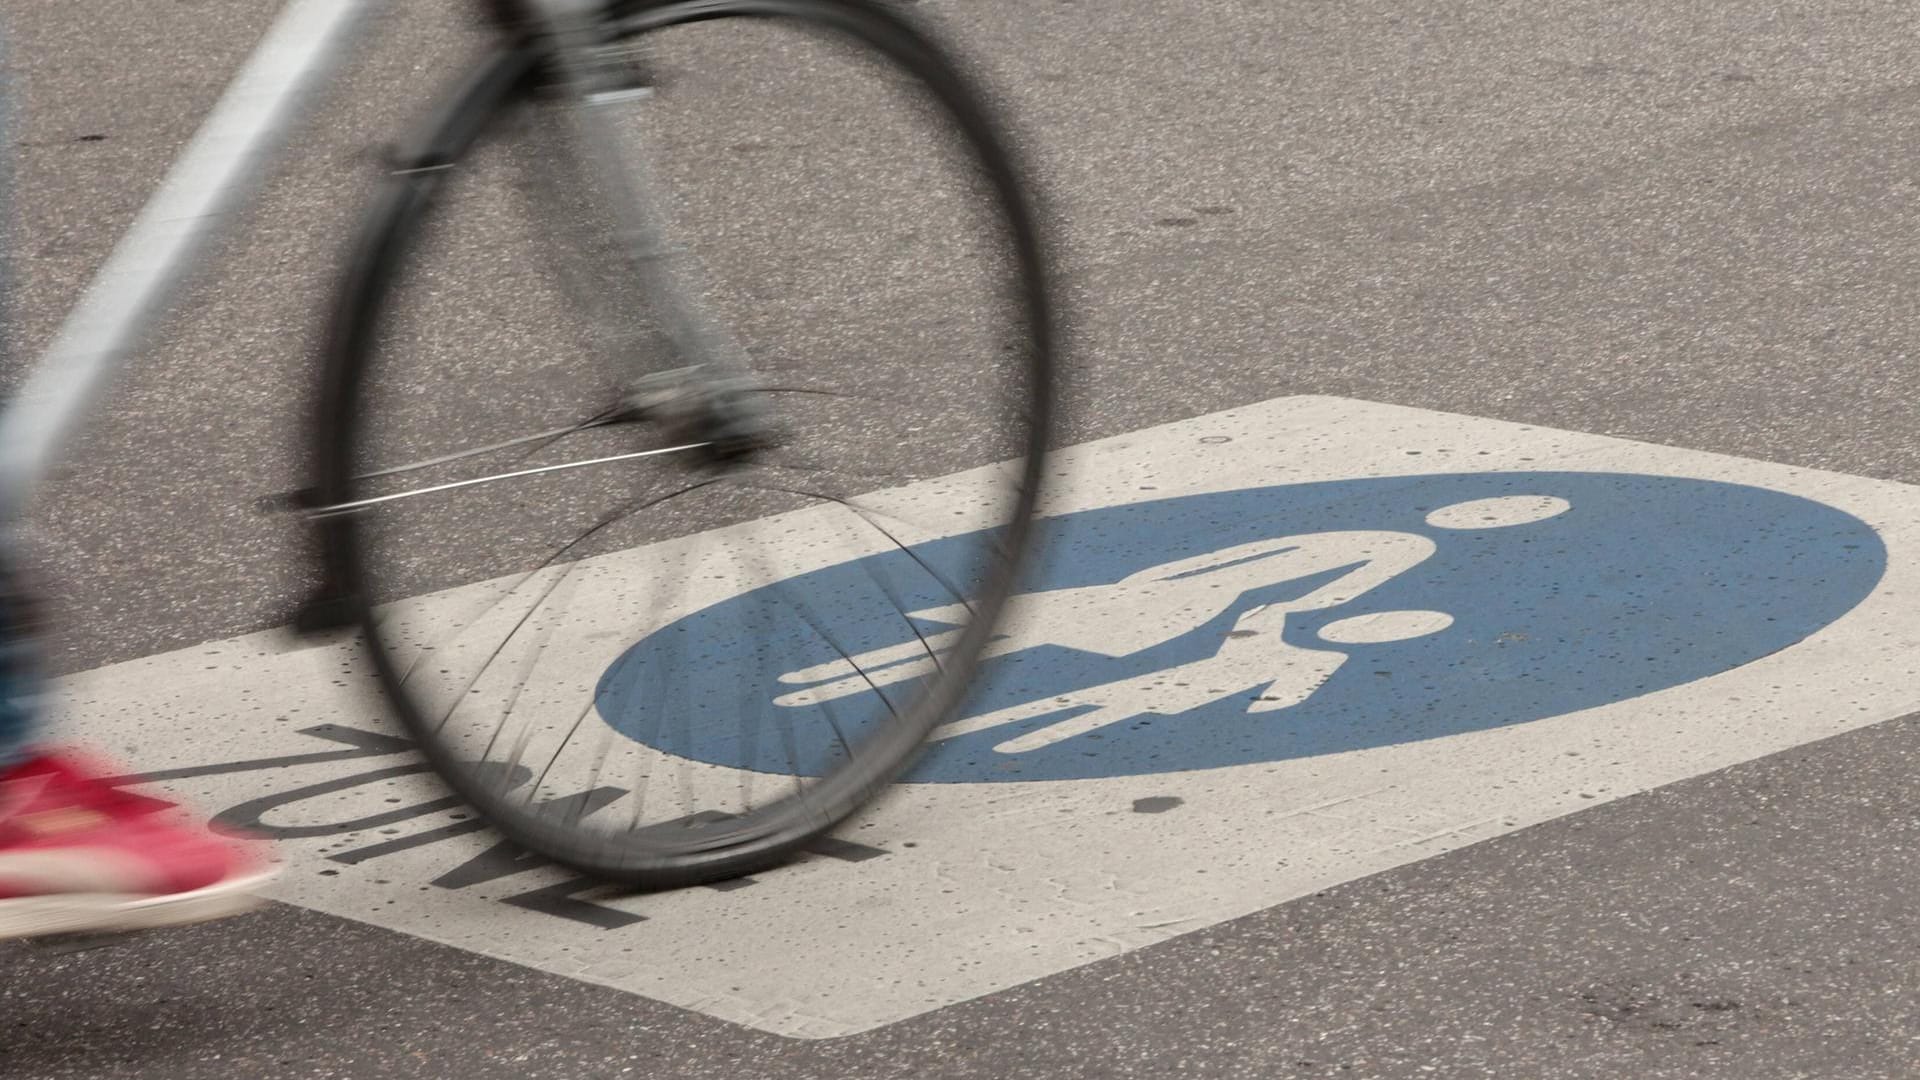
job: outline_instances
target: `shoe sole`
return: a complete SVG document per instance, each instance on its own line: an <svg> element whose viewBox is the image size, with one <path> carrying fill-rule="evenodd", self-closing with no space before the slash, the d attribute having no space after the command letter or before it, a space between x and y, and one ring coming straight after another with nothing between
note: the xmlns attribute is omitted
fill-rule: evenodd
<svg viewBox="0 0 1920 1080"><path fill-rule="evenodd" d="M0 941L64 934L129 932L185 925L242 914L263 902L256 891L279 873L275 869L229 879L188 892L158 896L131 896L116 894L73 894L0 900Z"/></svg>

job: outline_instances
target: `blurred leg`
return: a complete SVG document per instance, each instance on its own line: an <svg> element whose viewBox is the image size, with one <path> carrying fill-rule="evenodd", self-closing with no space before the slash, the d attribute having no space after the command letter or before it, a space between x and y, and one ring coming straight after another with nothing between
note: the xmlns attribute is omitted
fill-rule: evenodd
<svg viewBox="0 0 1920 1080"><path fill-rule="evenodd" d="M31 645L19 616L20 604L16 596L9 592L0 596L0 771L22 759L38 714L38 690L31 660Z"/></svg>
<svg viewBox="0 0 1920 1080"><path fill-rule="evenodd" d="M0 565L0 770L22 758L35 714L35 695L21 603L10 586L11 578ZM4 24L0 26L0 367L5 365L9 331L10 257L13 234L10 195L11 177L9 107L10 101Z"/></svg>

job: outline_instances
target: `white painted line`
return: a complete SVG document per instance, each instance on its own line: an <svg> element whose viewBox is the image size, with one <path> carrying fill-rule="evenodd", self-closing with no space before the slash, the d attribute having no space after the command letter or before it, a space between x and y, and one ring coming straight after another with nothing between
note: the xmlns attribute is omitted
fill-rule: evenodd
<svg viewBox="0 0 1920 1080"><path fill-rule="evenodd" d="M62 681L58 695L77 732L152 770L235 766L166 782L182 798L291 833L279 898L800 1038L852 1034L1116 954L1602 802L1920 709L1913 662L1920 617L1902 598L1920 588L1920 488L1592 436L1340 399L1289 397L1091 443L1065 451L1051 513L1064 516L1052 566L1012 629L990 685L919 771L831 848L750 884L643 897L614 897L503 853L419 774L345 646L287 652L277 635L252 635L113 666ZM845 689L825 656L776 684L793 710Z"/></svg>

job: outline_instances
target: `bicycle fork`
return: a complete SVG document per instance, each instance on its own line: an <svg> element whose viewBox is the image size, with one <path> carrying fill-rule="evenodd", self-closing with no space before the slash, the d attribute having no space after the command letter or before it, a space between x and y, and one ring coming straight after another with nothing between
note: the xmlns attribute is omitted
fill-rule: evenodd
<svg viewBox="0 0 1920 1080"><path fill-rule="evenodd" d="M547 44L547 57L567 99L567 133L576 159L587 164L589 186L616 220L623 259L640 295L683 366L663 371L642 371L637 357L628 356L628 404L637 417L663 424L672 443L705 442L709 456L722 461L742 456L771 443L772 431L744 351L729 332L708 315L701 272L692 253L670 240L665 201L656 188L639 124L621 124L615 110L653 97L652 79L604 39L606 5L603 0L531 0Z"/></svg>

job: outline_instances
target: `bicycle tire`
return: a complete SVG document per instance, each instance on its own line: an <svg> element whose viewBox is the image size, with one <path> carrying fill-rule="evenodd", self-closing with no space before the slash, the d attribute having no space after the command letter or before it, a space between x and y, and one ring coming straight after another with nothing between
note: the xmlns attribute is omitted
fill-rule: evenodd
<svg viewBox="0 0 1920 1080"><path fill-rule="evenodd" d="M410 678L400 632L385 624L381 571L369 565L366 513L326 513L316 518L335 621L359 627L384 696L438 774L507 838L527 849L600 878L646 889L680 887L734 877L779 864L851 816L910 767L930 731L959 708L1027 555L1053 415L1057 317L1040 217L1028 178L993 111L948 51L904 14L864 0L645 0L616 7L608 27L622 41L693 23L732 19L801 24L872 53L914 83L943 117L978 173L1012 268L1012 306L1023 419L1016 472L991 546L997 553L961 602L972 614L937 658L927 646L934 673L915 676L920 696L852 744L834 727L846 759L815 777L796 777L794 796L739 814L693 814L641 827L637 796L632 829L586 828L589 811L576 806L573 821L534 799L533 785L472 756L443 734ZM313 431L314 481L307 495L316 507L339 507L366 496L363 429L375 404L369 375L387 306L444 182L502 115L539 92L542 66L536 49L522 41L505 48L467 79L397 157L395 168L365 219L336 292ZM879 686L873 693L893 713Z"/></svg>

